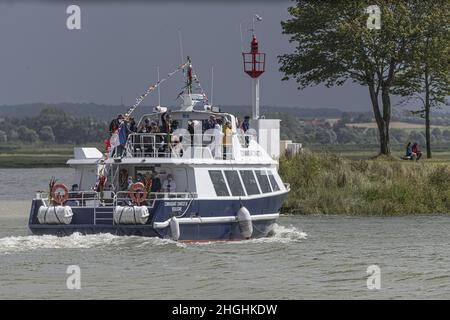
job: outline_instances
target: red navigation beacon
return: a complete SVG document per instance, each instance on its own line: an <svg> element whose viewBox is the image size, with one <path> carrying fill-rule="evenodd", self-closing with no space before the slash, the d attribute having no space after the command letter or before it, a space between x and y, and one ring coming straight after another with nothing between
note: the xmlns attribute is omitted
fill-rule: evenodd
<svg viewBox="0 0 450 320"><path fill-rule="evenodd" d="M265 53L260 53L258 47L258 42L255 35L253 34L251 45L251 51L248 53L242 53L243 57L244 65L244 70L251 78L255 79L259 77L265 70Z"/></svg>

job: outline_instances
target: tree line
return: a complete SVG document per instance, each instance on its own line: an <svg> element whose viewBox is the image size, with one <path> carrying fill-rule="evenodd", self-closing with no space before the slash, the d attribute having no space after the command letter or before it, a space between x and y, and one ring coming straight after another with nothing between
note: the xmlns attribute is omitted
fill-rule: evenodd
<svg viewBox="0 0 450 320"><path fill-rule="evenodd" d="M92 142L101 142L103 137L108 137L108 122L94 119L90 117L76 117L54 107L44 108L36 117L16 118L6 117L0 121L0 142L13 142L36 143L40 141L51 144L53 143L62 144L80 144Z"/></svg>

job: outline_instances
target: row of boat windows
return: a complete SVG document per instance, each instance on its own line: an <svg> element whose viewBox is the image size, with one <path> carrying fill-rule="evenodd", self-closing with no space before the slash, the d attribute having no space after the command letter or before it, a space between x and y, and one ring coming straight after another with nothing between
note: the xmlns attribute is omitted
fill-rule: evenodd
<svg viewBox="0 0 450 320"><path fill-rule="evenodd" d="M266 170L241 170L237 171L233 170L209 170L209 174L217 196L230 196L230 191L232 196L259 195L257 194L279 191L280 189L273 175Z"/></svg>

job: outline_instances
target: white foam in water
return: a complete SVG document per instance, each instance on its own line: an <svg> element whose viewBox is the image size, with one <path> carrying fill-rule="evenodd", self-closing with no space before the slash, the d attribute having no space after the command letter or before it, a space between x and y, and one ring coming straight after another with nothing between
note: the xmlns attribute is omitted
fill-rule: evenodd
<svg viewBox="0 0 450 320"><path fill-rule="evenodd" d="M272 235L268 237L264 238L259 238L250 241L257 242L278 242L285 243L294 242L307 239L307 233L299 230L293 226L288 226L288 227L276 224L275 223L273 230Z"/></svg>
<svg viewBox="0 0 450 320"><path fill-rule="evenodd" d="M83 235L79 233L71 234L73 235L61 237L49 235L37 236L13 236L0 238L0 253L4 254L45 249L77 249L103 247L124 247L132 245L135 248L144 248L150 245L156 246L171 245L184 248L188 245L182 243L173 241L169 239L152 238L132 236L118 236L110 234ZM307 238L307 234L292 226L287 227L275 224L272 235L265 238L254 239L247 241L229 242L232 243L255 243L276 242L285 243L303 240ZM216 242L205 242L202 245L212 244Z"/></svg>
<svg viewBox="0 0 450 320"><path fill-rule="evenodd" d="M101 247L117 247L130 245L130 241L133 241L133 247L140 247L148 245L159 245L176 244L177 246L184 247L184 244L179 244L169 239L149 238L140 237L118 236L110 234L83 235L79 233L71 234L73 235L61 237L49 235L35 236L15 236L0 238L0 253L11 253L36 250L41 249L77 249Z"/></svg>
<svg viewBox="0 0 450 320"><path fill-rule="evenodd" d="M285 243L296 242L307 239L307 233L300 231L294 226L282 226L274 223L274 227L271 234L266 237L248 240L238 241L229 241L219 242L219 243L236 244L266 243ZM190 244L197 245L214 245L218 242L214 241L208 242L194 242Z"/></svg>

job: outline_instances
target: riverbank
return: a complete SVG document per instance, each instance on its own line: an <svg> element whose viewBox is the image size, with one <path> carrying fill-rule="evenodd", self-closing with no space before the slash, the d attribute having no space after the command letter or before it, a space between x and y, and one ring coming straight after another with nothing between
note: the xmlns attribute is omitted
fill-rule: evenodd
<svg viewBox="0 0 450 320"><path fill-rule="evenodd" d="M284 181L291 184L291 190L281 212L291 214L336 214L359 215L393 215L434 213L439 214L450 214L450 163L444 150L435 153L435 158L431 160L424 159L417 162L395 160L399 158L370 160L367 153L363 159L355 160L354 154L341 148L342 150L307 152L294 157L280 159L280 173ZM0 168L19 168L66 167L66 161L73 157L73 146L68 145L38 146L0 146Z"/></svg>
<svg viewBox="0 0 450 320"><path fill-rule="evenodd" d="M17 144L19 145L11 144L0 144L0 168L31 168L54 167L65 167L67 160L73 157L73 145L51 145L39 144L35 145Z"/></svg>
<svg viewBox="0 0 450 320"><path fill-rule="evenodd" d="M313 153L307 152L291 158L280 160L280 173L284 181L291 184L291 191L283 208L283 213L304 214L319 214L376 215L392 215L438 213L450 214L450 169L447 162L409 161L402 161L393 159L355 160L346 159L332 153Z"/></svg>

